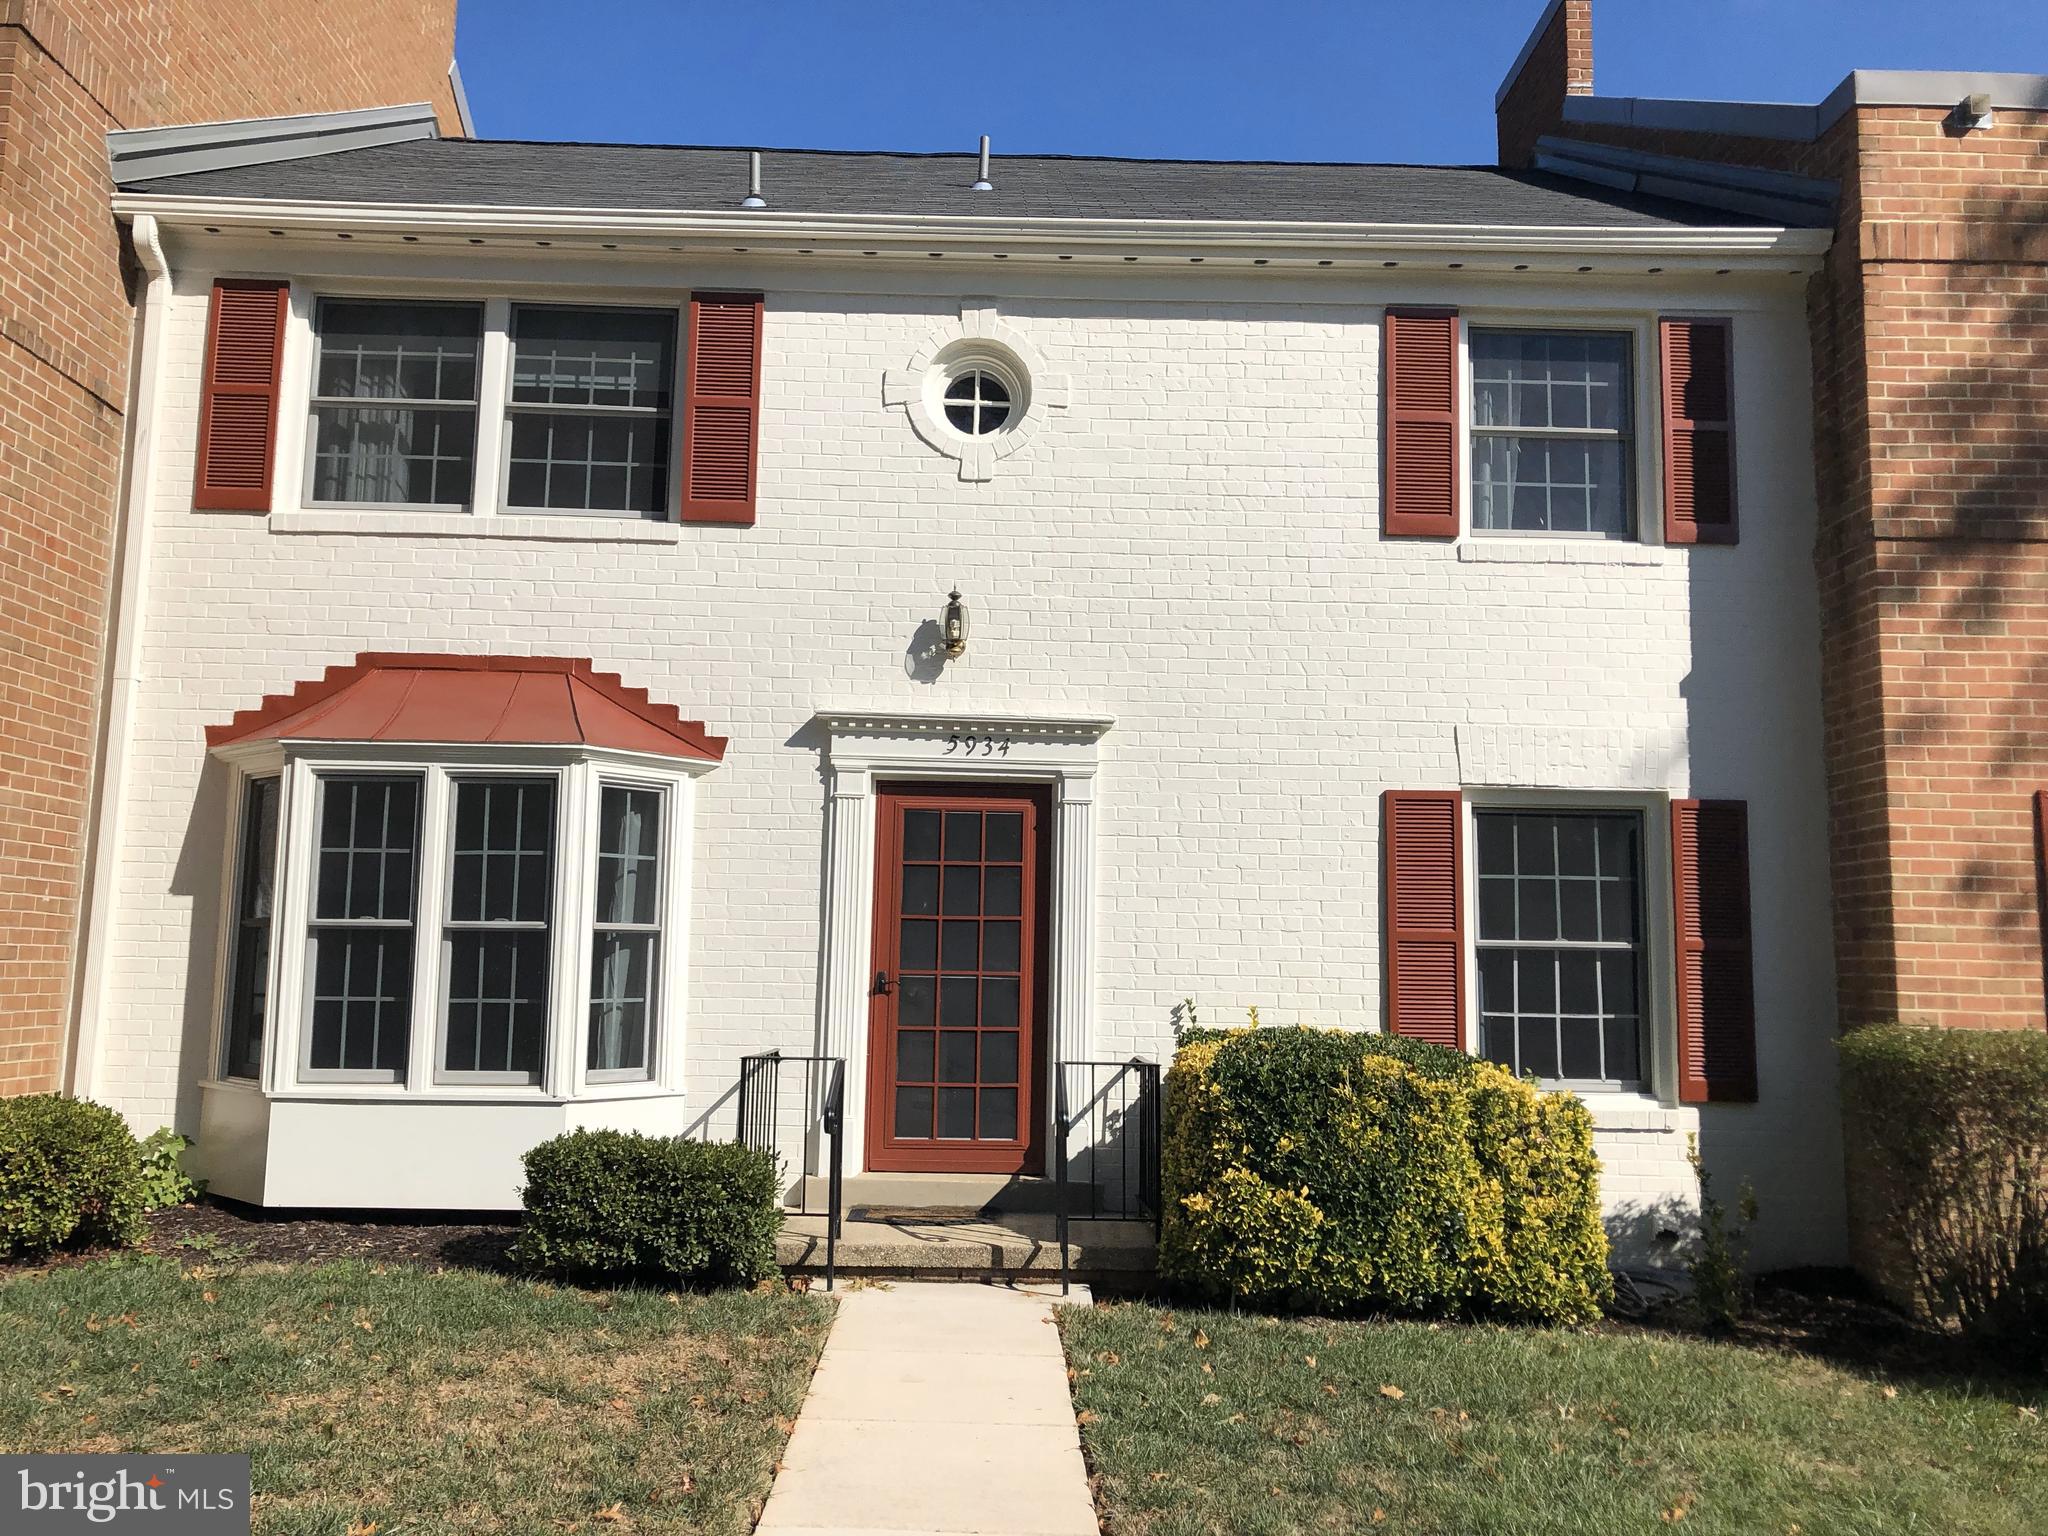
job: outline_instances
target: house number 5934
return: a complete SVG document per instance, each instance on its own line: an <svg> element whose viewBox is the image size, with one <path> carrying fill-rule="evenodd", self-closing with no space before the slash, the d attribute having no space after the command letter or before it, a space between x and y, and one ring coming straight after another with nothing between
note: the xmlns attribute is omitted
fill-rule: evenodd
<svg viewBox="0 0 2048 1536"><path fill-rule="evenodd" d="M963 735L956 733L948 736L943 755L979 756L1008 755L1013 739L1008 737Z"/></svg>

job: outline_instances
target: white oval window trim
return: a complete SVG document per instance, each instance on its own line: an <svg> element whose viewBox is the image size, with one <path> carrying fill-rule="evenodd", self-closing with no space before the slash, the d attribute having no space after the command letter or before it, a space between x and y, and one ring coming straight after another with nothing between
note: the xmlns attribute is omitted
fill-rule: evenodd
<svg viewBox="0 0 2048 1536"><path fill-rule="evenodd" d="M959 325L933 336L905 368L884 374L884 405L902 407L911 426L926 444L958 462L962 480L991 480L998 461L1020 449L1044 423L1048 412L1066 408L1070 386L1065 376L1047 373L1028 337L997 315L993 300L963 300ZM994 419L1002 403L992 397L1007 395L1007 410Z"/></svg>

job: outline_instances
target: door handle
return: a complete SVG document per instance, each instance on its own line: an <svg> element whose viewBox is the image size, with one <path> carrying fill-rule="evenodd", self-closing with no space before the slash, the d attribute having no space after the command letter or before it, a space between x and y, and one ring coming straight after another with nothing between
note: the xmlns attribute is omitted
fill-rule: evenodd
<svg viewBox="0 0 2048 1536"><path fill-rule="evenodd" d="M888 996L892 991L893 985L886 971L877 971L873 988L875 995Z"/></svg>

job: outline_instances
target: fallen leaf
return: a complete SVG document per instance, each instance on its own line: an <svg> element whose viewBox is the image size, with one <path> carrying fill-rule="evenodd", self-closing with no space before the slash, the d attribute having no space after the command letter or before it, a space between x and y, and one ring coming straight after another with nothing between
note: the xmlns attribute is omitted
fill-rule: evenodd
<svg viewBox="0 0 2048 1536"><path fill-rule="evenodd" d="M87 1331L95 1334L101 1331L103 1325L97 1315L89 1317L85 1325Z"/></svg>
<svg viewBox="0 0 2048 1536"><path fill-rule="evenodd" d="M1076 1414L1076 1422L1080 1425L1086 1425L1095 1422L1097 1416L1090 1410L1083 1409Z"/></svg>
<svg viewBox="0 0 2048 1536"><path fill-rule="evenodd" d="M1201 1371L1206 1375L1214 1376L1214 1368L1209 1362L1201 1362Z"/></svg>
<svg viewBox="0 0 2048 1536"><path fill-rule="evenodd" d="M215 1304L218 1300L217 1293L211 1290L207 1290L202 1293L202 1299L205 1304Z"/></svg>
<svg viewBox="0 0 2048 1536"><path fill-rule="evenodd" d="M621 1500L597 1511L591 1516L594 1520L612 1523L625 1523L627 1519Z"/></svg>
<svg viewBox="0 0 2048 1536"><path fill-rule="evenodd" d="M1192 1342L1197 1349L1209 1349L1211 1341L1206 1332L1198 1329L1194 1335Z"/></svg>
<svg viewBox="0 0 2048 1536"><path fill-rule="evenodd" d="M1339 1389L1333 1383L1323 1383L1322 1390L1324 1394L1334 1397L1339 1396Z"/></svg>
<svg viewBox="0 0 2048 1536"><path fill-rule="evenodd" d="M1389 1384L1383 1384L1379 1389L1380 1396L1394 1400L1400 1400L1405 1398L1405 1392L1397 1386Z"/></svg>
<svg viewBox="0 0 2048 1536"><path fill-rule="evenodd" d="M346 1528L346 1536L375 1536L380 1528L380 1523L376 1521L351 1521Z"/></svg>
<svg viewBox="0 0 2048 1536"><path fill-rule="evenodd" d="M1881 1396L1888 1400L1896 1399L1899 1395L1896 1387L1890 1385L1886 1385L1880 1388Z"/></svg>
<svg viewBox="0 0 2048 1536"><path fill-rule="evenodd" d="M1206 1407L1217 1405L1222 1401L1219 1394L1212 1392L1204 1394L1201 1400L1201 1405Z"/></svg>
<svg viewBox="0 0 2048 1536"><path fill-rule="evenodd" d="M1383 1523L1387 1518L1385 1510L1380 1507L1375 1507L1372 1511L1370 1517L1371 1523L1376 1524Z"/></svg>
<svg viewBox="0 0 2048 1536"><path fill-rule="evenodd" d="M1149 1474L1150 1481L1157 1483L1162 1482L1168 1479L1169 1475L1166 1471L1155 1471Z"/></svg>
<svg viewBox="0 0 2048 1536"><path fill-rule="evenodd" d="M1317 1362L1315 1356L1311 1355L1303 1356L1305 1364L1311 1368L1315 1367Z"/></svg>

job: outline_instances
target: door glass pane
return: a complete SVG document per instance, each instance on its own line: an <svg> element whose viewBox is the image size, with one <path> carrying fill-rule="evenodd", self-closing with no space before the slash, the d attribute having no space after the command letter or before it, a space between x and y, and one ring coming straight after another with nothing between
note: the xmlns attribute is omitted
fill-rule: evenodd
<svg viewBox="0 0 2048 1536"><path fill-rule="evenodd" d="M992 916L1021 916L1022 886L1022 869L994 867L987 869L984 875L983 897L985 914Z"/></svg>
<svg viewBox="0 0 2048 1536"><path fill-rule="evenodd" d="M976 1022L976 978L948 976L941 981L941 1023L950 1028L973 1028Z"/></svg>
<svg viewBox="0 0 2048 1536"><path fill-rule="evenodd" d="M982 1034L980 1081L986 1084L1016 1083L1018 1075L1018 1039L1014 1032L989 1031Z"/></svg>
<svg viewBox="0 0 2048 1536"><path fill-rule="evenodd" d="M948 866L945 872L943 909L946 915L969 916L979 914L981 871L974 867Z"/></svg>
<svg viewBox="0 0 2048 1536"><path fill-rule="evenodd" d="M940 1088L938 1092L937 1136L941 1139L971 1139L975 1133L975 1090L971 1088Z"/></svg>
<svg viewBox="0 0 2048 1536"><path fill-rule="evenodd" d="M984 924L984 943L983 968L990 971L1018 971L1020 961L1021 925L1018 921L990 921Z"/></svg>
<svg viewBox="0 0 2048 1536"><path fill-rule="evenodd" d="M987 1140L1013 1140L1017 1138L1017 1090L1013 1088L1000 1089L984 1089L980 1095L981 1120L980 1135Z"/></svg>
<svg viewBox="0 0 2048 1536"><path fill-rule="evenodd" d="M978 861L981 857L981 812L948 812L945 816L945 858L949 861Z"/></svg>
<svg viewBox="0 0 2048 1536"><path fill-rule="evenodd" d="M972 1031L942 1031L939 1038L939 1081L950 1083L970 1083L976 1081L976 1034Z"/></svg>
<svg viewBox="0 0 2048 1536"><path fill-rule="evenodd" d="M937 860L940 856L940 813L933 810L913 810L904 812L904 855L909 860Z"/></svg>
<svg viewBox="0 0 2048 1536"><path fill-rule="evenodd" d="M1022 860L1022 844L1023 814L1011 812L990 812L986 818L986 858L992 862L1004 861L1017 862Z"/></svg>
<svg viewBox="0 0 2048 1536"><path fill-rule="evenodd" d="M1015 1029L1019 1023L1019 1003L1020 981L1015 978L985 978L981 984L982 1010L981 1023L986 1028Z"/></svg>
<svg viewBox="0 0 2048 1536"><path fill-rule="evenodd" d="M899 949L899 963L905 970L934 968L937 958L938 922L919 920L902 922Z"/></svg>
<svg viewBox="0 0 2048 1536"><path fill-rule="evenodd" d="M911 1083L928 1082L933 1079L933 1033L923 1030L911 1031L899 1031L897 1038L897 1076L899 1080Z"/></svg>
<svg viewBox="0 0 2048 1536"><path fill-rule="evenodd" d="M900 1138L929 1139L932 1133L933 1088L927 1086L897 1087L895 1097L895 1135Z"/></svg>
<svg viewBox="0 0 2048 1536"><path fill-rule="evenodd" d="M943 962L947 969L974 969L977 964L979 924L969 919L945 922L942 949Z"/></svg>
<svg viewBox="0 0 2048 1536"><path fill-rule="evenodd" d="M904 869L902 911L904 915L919 916L936 915L938 911L940 875L938 866L912 865Z"/></svg>
<svg viewBox="0 0 2048 1536"><path fill-rule="evenodd" d="M930 1028L934 1020L934 979L929 976L904 976L900 982L897 1017L899 1028Z"/></svg>

